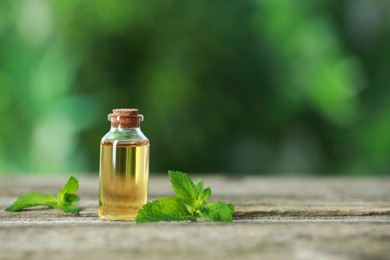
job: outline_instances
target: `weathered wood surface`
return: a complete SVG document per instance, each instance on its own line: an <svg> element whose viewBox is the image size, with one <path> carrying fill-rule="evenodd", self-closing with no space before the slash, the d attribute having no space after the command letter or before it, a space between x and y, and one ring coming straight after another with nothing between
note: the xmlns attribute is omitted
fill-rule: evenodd
<svg viewBox="0 0 390 260"><path fill-rule="evenodd" d="M58 211L40 208L14 213L3 212L3 209L19 196L25 193L36 191L55 194L66 181L67 177L0 177L0 259L106 259L130 259L134 257L141 259L390 259L390 178L260 178L254 177L232 178L210 176L205 178L205 185L212 187L214 200L221 200L237 204L234 223L212 223L208 222L137 224L130 222L112 222L102 221L97 218L97 178L77 176L80 180L80 204L82 208L80 215L75 217ZM150 199L173 194L167 176L150 178Z"/></svg>

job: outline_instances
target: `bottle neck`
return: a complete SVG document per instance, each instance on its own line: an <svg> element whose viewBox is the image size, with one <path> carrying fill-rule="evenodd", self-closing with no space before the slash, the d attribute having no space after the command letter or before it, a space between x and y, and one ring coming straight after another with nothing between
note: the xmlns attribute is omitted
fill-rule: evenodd
<svg viewBox="0 0 390 260"><path fill-rule="evenodd" d="M148 141L147 137L145 136L139 127L123 127L120 125L118 126L111 126L111 128L109 132L104 136L102 140L112 140L110 141L116 140L120 140L120 142L137 142L141 141L144 142Z"/></svg>
<svg viewBox="0 0 390 260"><path fill-rule="evenodd" d="M112 123L111 126L110 132L111 131L141 131L140 127L139 125L135 127L133 126L124 125L120 124L116 124Z"/></svg>
<svg viewBox="0 0 390 260"><path fill-rule="evenodd" d="M111 127L118 128L139 128L140 126L141 121L143 121L143 116L141 115L121 115L109 114L108 117L109 121L111 121Z"/></svg>

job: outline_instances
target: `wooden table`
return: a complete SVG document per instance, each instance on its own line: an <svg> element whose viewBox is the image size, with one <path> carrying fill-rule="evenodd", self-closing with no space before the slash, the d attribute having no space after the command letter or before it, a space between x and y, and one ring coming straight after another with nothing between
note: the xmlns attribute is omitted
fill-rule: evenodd
<svg viewBox="0 0 390 260"><path fill-rule="evenodd" d="M205 176L205 184L213 189L213 200L220 200L237 204L233 223L217 223L207 222L136 224L132 222L108 222L97 219L97 177L87 177L74 175L80 179L79 204L82 209L79 216L74 216L54 210L40 208L14 213L9 213L2 210L22 194L35 191L55 194L67 180L67 176L53 177L0 177L0 259L130 259L134 257L141 259L312 259L390 259L390 178L291 178L233 177ZM152 177L150 181L150 199L173 195L167 175Z"/></svg>

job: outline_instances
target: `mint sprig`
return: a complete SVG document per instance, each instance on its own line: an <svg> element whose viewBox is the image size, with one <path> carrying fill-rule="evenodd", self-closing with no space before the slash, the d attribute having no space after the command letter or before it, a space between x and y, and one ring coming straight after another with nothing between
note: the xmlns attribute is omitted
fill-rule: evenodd
<svg viewBox="0 0 390 260"><path fill-rule="evenodd" d="M221 202L213 202L207 203L211 196L212 192L210 188L208 187L204 189L203 180L201 179L194 184L187 174L176 171L169 171L169 177L172 184L172 187L176 194L176 197L171 197L161 198L145 204L136 217L135 221L138 223L168 221L194 221L201 218L213 221L230 222L233 220L234 205Z"/></svg>
<svg viewBox="0 0 390 260"><path fill-rule="evenodd" d="M148 222L171 221L193 221L197 219L189 213L185 205L176 197L167 197L165 198L161 198L157 200L148 203L144 205L142 209L138 213L136 220L138 222Z"/></svg>
<svg viewBox="0 0 390 260"><path fill-rule="evenodd" d="M63 188L58 192L56 196L49 194L45 194L36 192L32 193L26 194L20 197L9 207L4 210L10 212L14 212L22 210L29 207L40 206L46 206L50 208L57 208L62 210L66 212L69 212L75 215L79 213L79 207L73 204L81 199L75 194L79 187L78 181L75 177L71 176Z"/></svg>

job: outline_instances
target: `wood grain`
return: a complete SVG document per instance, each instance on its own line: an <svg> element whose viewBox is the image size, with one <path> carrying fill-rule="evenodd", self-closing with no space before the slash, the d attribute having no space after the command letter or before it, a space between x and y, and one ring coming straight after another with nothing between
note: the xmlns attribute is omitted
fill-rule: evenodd
<svg viewBox="0 0 390 260"><path fill-rule="evenodd" d="M80 181L80 205L82 209L79 216L72 216L59 211L40 208L14 213L9 213L2 210L22 194L35 191L55 194L67 180L66 176L54 177L39 177L29 176L0 178L0 259L78 259L84 257L90 257L94 259L127 259L134 257L145 259L238 259L340 259L389 259L390 253L390 178L272 178L205 176L205 184L213 189L213 200L220 200L235 203L236 207L233 223L216 223L201 221L193 223L171 223L137 224L130 222L108 222L97 219L97 177L76 176ZM150 179L150 199L173 195L167 176L154 176Z"/></svg>

